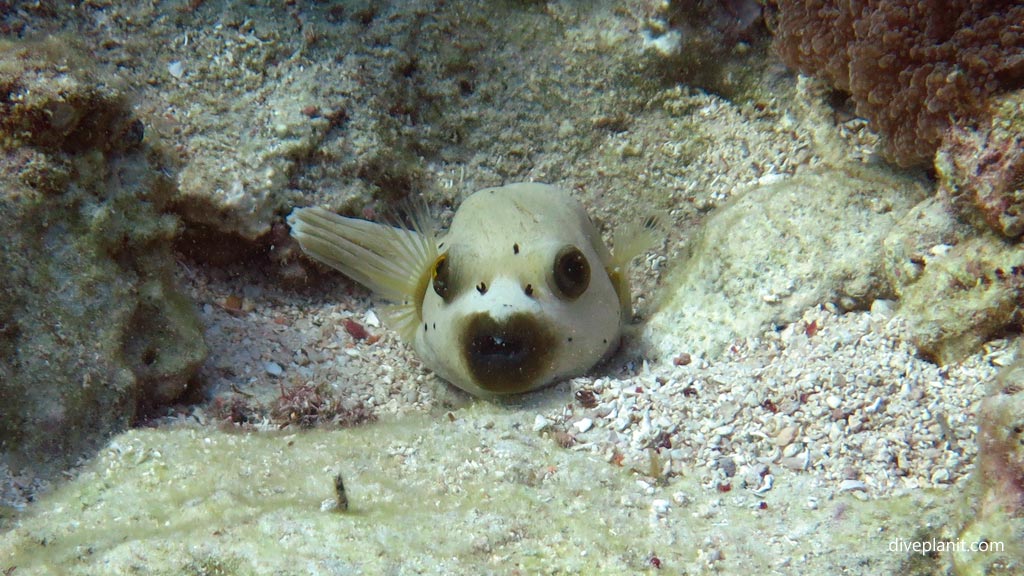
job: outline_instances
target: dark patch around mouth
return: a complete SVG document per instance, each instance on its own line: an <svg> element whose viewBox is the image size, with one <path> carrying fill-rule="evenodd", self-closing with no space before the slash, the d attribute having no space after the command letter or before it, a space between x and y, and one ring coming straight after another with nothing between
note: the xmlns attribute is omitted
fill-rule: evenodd
<svg viewBox="0 0 1024 576"><path fill-rule="evenodd" d="M532 314L518 313L501 320L496 320L486 313L479 313L470 318L461 342L462 352L474 381L483 389L498 394L508 394L522 392L533 388L550 367L557 352L557 340L549 329Z"/></svg>

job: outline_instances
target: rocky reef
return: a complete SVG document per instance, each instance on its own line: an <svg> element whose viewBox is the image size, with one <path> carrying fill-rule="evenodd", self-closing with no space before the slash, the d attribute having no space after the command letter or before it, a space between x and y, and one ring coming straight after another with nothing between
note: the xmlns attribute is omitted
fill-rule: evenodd
<svg viewBox="0 0 1024 576"><path fill-rule="evenodd" d="M864 12L861 2L723 1L480 2L441 0L322 2L83 2L73 11L46 1L0 5L0 107L0 213L9 225L0 265L0 490L8 467L51 474L145 415L202 387L208 400L157 412L150 429L119 434L71 479L23 511L0 510L0 572L90 574L145 570L154 573L485 572L489 570L734 572L752 561L762 573L831 572L841 563L859 573L992 573L1019 568L1018 557L887 554L890 538L962 537L973 542L1020 531L1019 387L1007 376L981 401L1022 322L1021 195L1019 28L997 19L1020 17L1016 3L973 4L953 26L932 19L936 2L894 2ZM408 195L423 196L444 224L464 193L511 181L551 181L578 196L606 236L640 212L659 214L667 224L664 242L631 269L638 321L621 351L592 374L505 404L474 404L431 376L380 322L366 293L299 260L282 218L292 206L312 204L375 219ZM767 49L769 31L788 62L820 78L792 77ZM349 511L339 509L339 476L348 490ZM974 497L965 516L955 515L963 494ZM888 48L915 58L875 58Z"/></svg>
<svg viewBox="0 0 1024 576"><path fill-rule="evenodd" d="M1024 321L1024 256L1020 244L1024 190L1020 174L1024 173L1022 91L996 96L975 127L952 126L934 160L938 180L935 195L918 205L893 230L886 239L885 264L889 283L901 302L900 312L907 316L915 344L923 354L942 364L955 362L978 349L985 342L1000 335L1019 331Z"/></svg>
<svg viewBox="0 0 1024 576"><path fill-rule="evenodd" d="M927 166L933 160L938 182L936 195L917 206L886 238L885 266L892 293L900 299L900 313L907 317L914 342L923 354L943 364L959 361L992 337L1021 330L1023 298L1019 239L1024 230L1022 191L1024 165L1021 87L1024 83L1024 7L1014 2L940 2L917 0L873 4L856 0L778 1L771 3L768 17L777 53L788 66L818 78L851 99L854 109L881 137L881 149L887 158L902 166Z"/></svg>
<svg viewBox="0 0 1024 576"><path fill-rule="evenodd" d="M651 72L670 81L704 89L735 101L754 99L766 93L765 81L771 60L765 57L769 52L770 37L764 23L761 3L754 0L670 0L659 3L646 23L644 34L644 46L656 56Z"/></svg>

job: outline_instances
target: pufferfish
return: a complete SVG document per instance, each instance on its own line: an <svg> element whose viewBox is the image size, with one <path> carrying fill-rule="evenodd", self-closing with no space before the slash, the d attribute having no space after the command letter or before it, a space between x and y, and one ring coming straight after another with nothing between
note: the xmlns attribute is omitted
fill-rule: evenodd
<svg viewBox="0 0 1024 576"><path fill-rule="evenodd" d="M423 209L413 215L411 230L338 215L319 207L297 208L288 217L291 233L308 256L347 275L392 303L381 311L384 321L410 343L426 366L447 381L472 394L485 397L525 392L583 373L616 350L624 324L632 317L627 271L628 262L655 243L651 226L625 226L625 233L616 236L614 253L607 247L580 203L559 188L541 183L519 183L477 191L462 201L446 234L438 234Z"/></svg>

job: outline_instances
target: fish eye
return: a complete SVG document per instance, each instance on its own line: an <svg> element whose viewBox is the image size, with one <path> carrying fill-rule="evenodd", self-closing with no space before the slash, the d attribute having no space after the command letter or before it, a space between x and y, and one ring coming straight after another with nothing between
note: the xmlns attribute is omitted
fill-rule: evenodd
<svg viewBox="0 0 1024 576"><path fill-rule="evenodd" d="M578 247L569 245L562 248L556 256L553 267L553 277L556 288L561 295L570 300L574 300L584 293L589 286L590 276L590 267L586 257Z"/></svg>
<svg viewBox="0 0 1024 576"><path fill-rule="evenodd" d="M438 256L432 268L432 285L433 289L437 295L447 302L451 299L450 268L448 264L447 252Z"/></svg>

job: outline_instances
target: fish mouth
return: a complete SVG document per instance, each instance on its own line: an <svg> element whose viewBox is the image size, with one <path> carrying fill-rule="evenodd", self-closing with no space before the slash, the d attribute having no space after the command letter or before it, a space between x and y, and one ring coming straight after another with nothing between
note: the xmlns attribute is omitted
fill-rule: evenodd
<svg viewBox="0 0 1024 576"><path fill-rule="evenodd" d="M535 315L527 313L517 313L501 319L495 319L487 313L480 313L470 317L462 337L461 346L464 359L469 371L477 385L484 390L498 394L509 394L527 391L543 383L553 367L553 360L556 356L556 339L549 328Z"/></svg>

